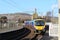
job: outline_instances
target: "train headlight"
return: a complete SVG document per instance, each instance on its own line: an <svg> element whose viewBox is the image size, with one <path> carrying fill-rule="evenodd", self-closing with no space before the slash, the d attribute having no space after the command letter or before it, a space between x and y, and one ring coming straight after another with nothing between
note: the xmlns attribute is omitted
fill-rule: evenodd
<svg viewBox="0 0 60 40"><path fill-rule="evenodd" d="M37 27L36 29L38 29Z"/></svg>

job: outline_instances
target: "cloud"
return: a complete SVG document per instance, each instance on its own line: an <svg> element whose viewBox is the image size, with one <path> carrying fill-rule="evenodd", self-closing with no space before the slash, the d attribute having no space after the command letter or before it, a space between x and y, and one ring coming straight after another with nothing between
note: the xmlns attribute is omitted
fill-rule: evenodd
<svg viewBox="0 0 60 40"><path fill-rule="evenodd" d="M58 4L53 4L52 6L52 10L53 9L58 7Z"/></svg>

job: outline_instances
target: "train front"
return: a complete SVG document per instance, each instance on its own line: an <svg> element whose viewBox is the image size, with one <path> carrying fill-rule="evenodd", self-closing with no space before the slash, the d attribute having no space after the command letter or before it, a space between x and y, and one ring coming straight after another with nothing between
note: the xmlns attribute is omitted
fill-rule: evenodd
<svg viewBox="0 0 60 40"><path fill-rule="evenodd" d="M35 20L35 25L34 26L36 30L35 29L35 33L39 34L40 33L44 33L45 31L45 21L41 19L37 20Z"/></svg>

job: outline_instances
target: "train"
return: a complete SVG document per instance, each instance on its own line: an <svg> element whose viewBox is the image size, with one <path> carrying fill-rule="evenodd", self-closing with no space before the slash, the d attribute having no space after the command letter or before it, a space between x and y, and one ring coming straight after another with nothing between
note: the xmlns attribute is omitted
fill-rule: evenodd
<svg viewBox="0 0 60 40"><path fill-rule="evenodd" d="M26 25L32 25L30 26L34 27L35 30L34 31L35 34L40 34L44 35L46 32L46 24L45 20L41 19L34 19L36 20L26 21L23 23Z"/></svg>

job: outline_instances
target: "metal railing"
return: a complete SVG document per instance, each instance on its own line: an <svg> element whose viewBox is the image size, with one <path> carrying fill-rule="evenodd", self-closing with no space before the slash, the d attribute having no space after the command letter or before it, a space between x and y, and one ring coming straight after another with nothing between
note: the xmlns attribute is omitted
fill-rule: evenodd
<svg viewBox="0 0 60 40"><path fill-rule="evenodd" d="M6 23L0 23L0 29L7 28L14 27L18 27L19 25L17 24L20 24L15 21L9 21Z"/></svg>

